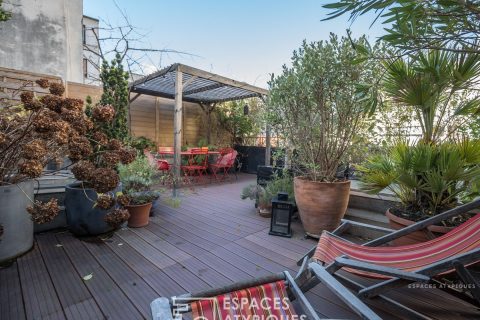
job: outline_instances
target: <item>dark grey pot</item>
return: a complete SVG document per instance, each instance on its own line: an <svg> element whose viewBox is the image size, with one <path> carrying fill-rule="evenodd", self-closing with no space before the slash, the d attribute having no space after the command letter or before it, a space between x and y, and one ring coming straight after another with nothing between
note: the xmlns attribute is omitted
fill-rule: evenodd
<svg viewBox="0 0 480 320"><path fill-rule="evenodd" d="M28 198L33 199L34 195L34 184L32 180L13 185L0 186L0 224L3 225L4 231L2 238L0 240L0 263L16 257L30 250L33 245L33 222L31 219L30 214L26 211L26 207L32 203Z"/></svg>
<svg viewBox="0 0 480 320"><path fill-rule="evenodd" d="M114 230L104 220L105 215L114 209L106 210L94 207L95 202L97 198L97 194L93 189L89 188L84 189L81 187L81 183L74 183L66 186L65 189L65 208L68 226L70 231L74 234L80 236L89 236L102 234ZM121 183L115 190L110 192L114 194L122 190Z"/></svg>

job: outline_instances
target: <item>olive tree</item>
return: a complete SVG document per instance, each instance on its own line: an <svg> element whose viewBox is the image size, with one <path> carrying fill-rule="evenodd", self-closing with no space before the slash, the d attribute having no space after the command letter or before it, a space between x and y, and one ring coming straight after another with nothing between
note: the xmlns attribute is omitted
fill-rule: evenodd
<svg viewBox="0 0 480 320"><path fill-rule="evenodd" d="M290 146L294 149L294 170L314 181L334 181L339 166L345 158L358 129L368 116L364 95L358 92L362 84L372 81L377 72L377 64L367 60L360 62L356 61L357 53L352 45L366 43L364 37L357 40L345 37L339 38L331 33L329 40L309 43L304 41L301 47L292 54L291 67L284 66L281 74L272 78L269 84L271 88L268 104L268 120L271 125L277 128L288 141Z"/></svg>

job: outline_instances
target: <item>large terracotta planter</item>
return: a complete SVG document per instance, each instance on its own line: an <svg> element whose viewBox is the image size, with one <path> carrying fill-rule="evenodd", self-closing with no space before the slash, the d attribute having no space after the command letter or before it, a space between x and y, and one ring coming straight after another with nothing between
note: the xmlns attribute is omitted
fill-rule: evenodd
<svg viewBox="0 0 480 320"><path fill-rule="evenodd" d="M432 235L435 236L439 236L449 232L453 228L447 227L434 225L427 227L428 231L424 230L414 232L410 234L397 239L393 241L395 245L399 246L404 245L408 245L420 243L425 242L432 239ZM404 228L411 225L416 222L403 218L399 217L391 213L389 209L386 212L386 216L389 220L389 224L392 229L397 230Z"/></svg>
<svg viewBox="0 0 480 320"><path fill-rule="evenodd" d="M294 180L294 186L295 198L301 220L305 231L308 236L318 238L321 234L323 230L331 231L338 227L346 211L348 204L350 189L350 181L334 182L317 182L311 181L303 177L296 177Z"/></svg>
<svg viewBox="0 0 480 320"><path fill-rule="evenodd" d="M151 201L150 203L138 205L129 205L125 207L129 211L130 217L128 220L128 226L134 228L143 227L147 225L148 225L150 212L152 205Z"/></svg>
<svg viewBox="0 0 480 320"><path fill-rule="evenodd" d="M30 250L33 245L33 222L30 215L25 208L32 203L29 199L34 199L34 184L32 179L15 185L0 186L0 223L3 227L3 234L0 240L0 263L10 260Z"/></svg>

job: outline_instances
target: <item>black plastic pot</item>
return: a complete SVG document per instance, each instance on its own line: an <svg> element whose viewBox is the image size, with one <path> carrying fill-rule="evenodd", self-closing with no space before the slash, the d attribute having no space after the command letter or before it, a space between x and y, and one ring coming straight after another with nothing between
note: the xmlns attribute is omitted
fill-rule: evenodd
<svg viewBox="0 0 480 320"><path fill-rule="evenodd" d="M68 227L73 234L80 236L97 235L114 230L104 220L105 215L114 209L104 210L93 206L97 198L97 194L93 189L89 188L85 189L81 187L81 183L75 183L65 186L65 208ZM122 190L121 184L114 190L110 192L114 194Z"/></svg>

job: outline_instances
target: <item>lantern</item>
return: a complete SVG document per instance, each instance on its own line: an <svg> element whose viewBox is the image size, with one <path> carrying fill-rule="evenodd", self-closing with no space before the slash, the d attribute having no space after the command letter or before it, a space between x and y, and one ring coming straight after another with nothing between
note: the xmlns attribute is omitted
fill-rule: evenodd
<svg viewBox="0 0 480 320"><path fill-rule="evenodd" d="M294 206L292 202L288 201L288 193L280 192L277 196L272 199L272 211L270 231L269 234L272 235L287 237L292 237L291 226L291 220L293 213Z"/></svg>
<svg viewBox="0 0 480 320"><path fill-rule="evenodd" d="M249 114L249 108L248 104L245 104L243 108L244 114L245 116Z"/></svg>

